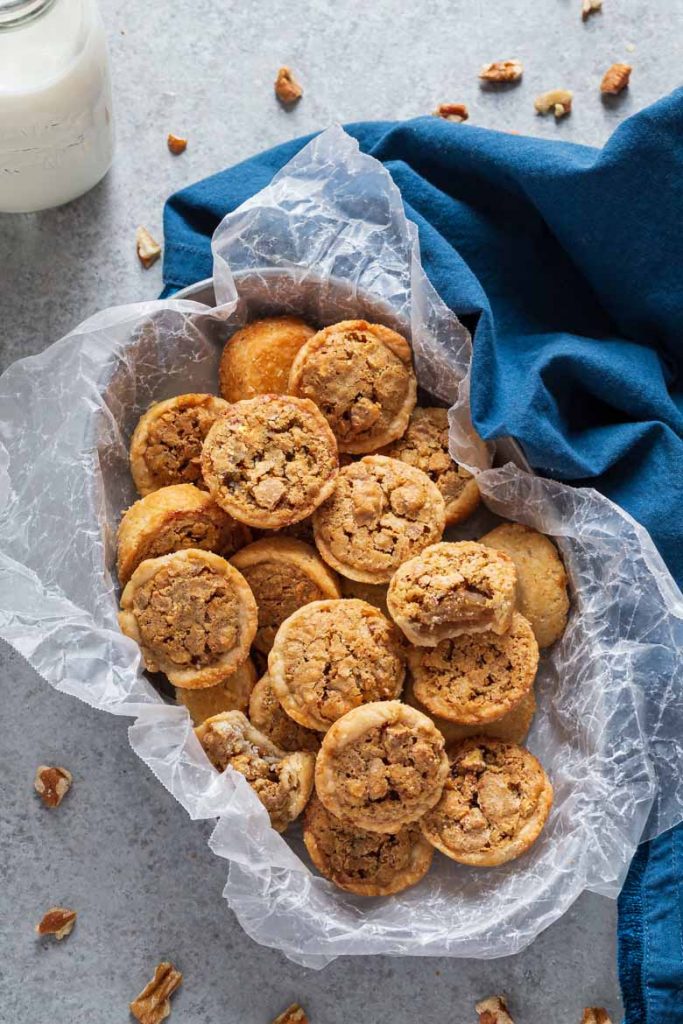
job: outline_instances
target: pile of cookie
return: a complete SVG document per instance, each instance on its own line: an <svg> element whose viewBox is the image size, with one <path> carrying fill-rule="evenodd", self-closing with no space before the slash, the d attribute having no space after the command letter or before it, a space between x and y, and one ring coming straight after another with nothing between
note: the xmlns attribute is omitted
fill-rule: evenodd
<svg viewBox="0 0 683 1024"><path fill-rule="evenodd" d="M141 498L124 513L118 532L118 573L122 587L120 625L138 643L148 671L164 673L192 717L197 738L215 769L241 772L267 808L273 828L283 832L303 811L304 842L318 871L344 890L361 895L390 895L418 882L429 869L436 848L462 865L499 865L524 853L540 834L552 804L552 787L540 763L522 745L535 711L534 684L540 651L562 635L569 608L565 570L553 542L528 527L506 522L476 541L443 541L444 530L470 517L481 501L476 481L449 456L447 411L419 405L410 346L403 336L382 325L346 320L318 331L297 318L284 315L250 323L228 339L220 364L220 397L189 393L155 404L141 417L131 441L130 468Z"/></svg>

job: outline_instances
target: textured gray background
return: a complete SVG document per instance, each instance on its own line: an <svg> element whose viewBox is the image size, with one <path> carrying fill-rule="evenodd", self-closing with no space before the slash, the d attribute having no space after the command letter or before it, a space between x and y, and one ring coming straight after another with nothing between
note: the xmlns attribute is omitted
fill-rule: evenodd
<svg viewBox="0 0 683 1024"><path fill-rule="evenodd" d="M419 3L348 0L148 0L101 0L111 43L118 133L117 161L105 181L86 197L64 208L31 216L0 217L0 345L3 363L40 350L101 307L154 297L161 287L160 264L145 273L134 258L134 230L141 222L160 238L163 201L171 191L271 145L338 120L401 118L428 112L440 101L466 101L474 123L600 146L622 118L676 87L683 54L683 7L670 1L648 6L640 0L605 0L604 12L582 25L579 0L425 0ZM127 1002L140 990L159 958L170 957L185 974L185 984L174 1000L173 1019L191 1024L265 1024L291 1000L301 999L316 1024L406 1024L418 1020L462 1024L475 1020L473 1001L495 991L507 991L518 1024L574 1024L584 1003L605 1004L617 1020L620 1006L615 968L615 905L587 894L528 950L513 958L490 962L374 958L339 960L319 974L301 969L244 936L220 897L227 866L207 850L208 824L192 822L131 752L122 722L53 692L6 647L0 672L2 797L0 804L0 1023L100 1024L126 1019ZM31 791L35 765L44 761L68 765L75 777L74 789L58 812L47 812ZM480 89L475 75L481 62L511 56L522 58L527 70L520 86L497 93ZM36 940L32 927L49 905L74 905L81 915L74 934L61 944ZM288 114L272 98L273 73L282 61L294 66L306 89L304 100ZM533 115L536 93L559 85L575 92L574 113L560 124ZM617 101L603 105L597 91L603 69L616 60L634 64L631 90ZM175 160L165 149L167 131L189 136L188 152Z"/></svg>

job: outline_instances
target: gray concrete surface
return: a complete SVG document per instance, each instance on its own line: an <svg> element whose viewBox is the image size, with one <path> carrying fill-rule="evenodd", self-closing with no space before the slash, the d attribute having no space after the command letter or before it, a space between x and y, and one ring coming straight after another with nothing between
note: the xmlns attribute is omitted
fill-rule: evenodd
<svg viewBox="0 0 683 1024"><path fill-rule="evenodd" d="M160 265L143 272L134 255L134 230L141 222L160 238L163 200L174 190L263 148L338 120L411 117L447 100L468 102L472 123L601 145L622 118L677 86L683 46L683 8L668 0L649 6L638 0L604 0L604 12L582 25L579 0L424 0L420 1L301 0L297 2L218 0L101 0L111 43L118 133L117 161L105 181L88 196L64 208L32 216L0 217L0 344L2 364L40 350L103 306L155 296L161 285ZM464 1024L475 1019L473 1001L491 992L507 991L518 1024L574 1024L584 1003L605 1004L617 1020L620 1010L615 961L615 905L587 894L528 950L513 958L490 962L373 958L339 960L321 973L306 971L245 937L220 896L227 868L206 847L207 824L192 823L129 749L124 723L51 691L13 652L3 649L0 671L2 796L0 800L0 1024L96 1024L126 1019L126 1008L160 958L170 957L185 974L185 985L174 1001L173 1019L189 1023L263 1024L295 997L307 1006L314 1024L441 1022ZM34 767L42 761L64 763L75 773L74 789L58 812L46 812L32 792ZM517 55L527 66L522 85L499 93L479 89L476 74L481 62ZM32 928L49 904L73 904L81 914L74 934L61 944L36 940ZM307 93L291 114L279 109L272 96L273 73L282 61L296 68ZM575 91L574 112L560 124L533 115L536 93L558 85ZM634 64L631 90L615 103L603 104L596 92L603 69L616 60ZM174 160L165 149L167 131L189 136L187 153Z"/></svg>

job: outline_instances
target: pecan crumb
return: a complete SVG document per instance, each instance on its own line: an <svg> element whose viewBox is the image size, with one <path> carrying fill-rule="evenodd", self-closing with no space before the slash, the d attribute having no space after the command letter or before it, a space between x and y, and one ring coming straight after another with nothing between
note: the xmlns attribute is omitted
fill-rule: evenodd
<svg viewBox="0 0 683 1024"><path fill-rule="evenodd" d="M572 105L573 94L570 90L556 89L540 95L535 101L535 109L537 113L544 115L553 111L556 120L570 113Z"/></svg>
<svg viewBox="0 0 683 1024"><path fill-rule="evenodd" d="M140 226L136 229L136 245L138 257L143 266L147 269L153 265L161 255L161 247L159 244L144 227Z"/></svg>
<svg viewBox="0 0 683 1024"><path fill-rule="evenodd" d="M602 11L603 0L582 0L582 4L581 13L583 21L587 20L591 15Z"/></svg>
<svg viewBox="0 0 683 1024"><path fill-rule="evenodd" d="M300 99L303 94L303 89L299 82L297 81L289 67L284 66L279 69L274 87L276 95L280 102L287 105L293 104Z"/></svg>
<svg viewBox="0 0 683 1024"><path fill-rule="evenodd" d="M273 1020L272 1024L309 1024L307 1015L301 1006L295 1003L291 1005Z"/></svg>
<svg viewBox="0 0 683 1024"><path fill-rule="evenodd" d="M167 137L167 145L170 152L174 155L180 155L186 150L188 141L186 138L179 137L171 133L169 133Z"/></svg>
<svg viewBox="0 0 683 1024"><path fill-rule="evenodd" d="M513 1020L510 1015L505 1001L502 996L492 996L476 1004L475 1009L479 1016L479 1024L514 1024Z"/></svg>
<svg viewBox="0 0 683 1024"><path fill-rule="evenodd" d="M442 103L433 111L433 115L452 122L459 123L466 121L469 117L468 107L463 103Z"/></svg>
<svg viewBox="0 0 683 1024"><path fill-rule="evenodd" d="M49 935L54 935L58 941L70 934L76 921L77 913L71 909L60 907L54 907L49 909L36 927L36 931L40 936Z"/></svg>
<svg viewBox="0 0 683 1024"><path fill-rule="evenodd" d="M156 968L154 976L134 1001L130 1003L130 1013L142 1024L158 1024L169 1016L171 1010L170 997L180 985L182 981L182 974L174 968L170 962L161 962Z"/></svg>
<svg viewBox="0 0 683 1024"><path fill-rule="evenodd" d="M582 1017L581 1024L612 1024L611 1019L604 1008L589 1007L584 1009Z"/></svg>
<svg viewBox="0 0 683 1024"><path fill-rule="evenodd" d="M47 807L53 808L58 806L72 785L72 774L63 767L41 765L37 768L33 786Z"/></svg>
<svg viewBox="0 0 683 1024"><path fill-rule="evenodd" d="M522 78L523 70L523 65L519 60L511 59L512 60L497 61L485 64L481 68L479 74L479 78L486 81L495 82L515 82Z"/></svg>
<svg viewBox="0 0 683 1024"><path fill-rule="evenodd" d="M608 68L603 77L600 88L601 93L615 95L619 93L628 86L632 69L631 65L619 63L615 63Z"/></svg>

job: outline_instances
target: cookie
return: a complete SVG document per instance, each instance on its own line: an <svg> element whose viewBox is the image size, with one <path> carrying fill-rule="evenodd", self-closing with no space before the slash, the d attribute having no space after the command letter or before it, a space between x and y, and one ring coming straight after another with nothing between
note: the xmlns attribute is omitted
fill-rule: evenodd
<svg viewBox="0 0 683 1024"><path fill-rule="evenodd" d="M338 454L334 437L318 408L311 401L274 395L263 395L228 406L228 411L209 431L202 450L202 469L204 480L213 499L234 518L253 527L276 529L305 519L332 493L338 469Z"/></svg>
<svg viewBox="0 0 683 1024"><path fill-rule="evenodd" d="M249 700L248 717L253 725L277 746L286 751L304 750L317 752L320 745L320 734L299 724L287 715L278 700L267 672L255 685Z"/></svg>
<svg viewBox="0 0 683 1024"><path fill-rule="evenodd" d="M482 537L480 543L505 553L513 560L517 573L517 608L530 622L540 648L546 648L555 642L563 633L566 626L569 608L568 583L566 572L556 547L550 539L532 528L516 523L504 523Z"/></svg>
<svg viewBox="0 0 683 1024"><path fill-rule="evenodd" d="M140 419L133 434L130 449L130 468L135 485L139 493L144 496L162 487L182 483L192 483L204 488L200 463L203 443L211 427L229 408L228 403L212 395L191 393L174 397L152 405Z"/></svg>
<svg viewBox="0 0 683 1024"><path fill-rule="evenodd" d="M194 730L211 763L220 773L230 767L244 775L268 812L273 829L281 833L302 812L311 794L313 787L315 757L312 753L303 751L288 753L280 749L251 725L247 718L240 711L228 711L210 718Z"/></svg>
<svg viewBox="0 0 683 1024"><path fill-rule="evenodd" d="M383 584L374 584L353 580L340 575L339 581L343 598L355 598L363 600L377 608L387 617L389 617L386 601L387 589L387 585Z"/></svg>
<svg viewBox="0 0 683 1024"><path fill-rule="evenodd" d="M235 332L224 347L219 368L219 379L221 395L229 402L233 403L267 393L282 394L287 393L289 375L292 363L301 346L316 333L314 329L296 316L277 316L254 321Z"/></svg>
<svg viewBox="0 0 683 1024"><path fill-rule="evenodd" d="M162 671L175 686L192 688L218 685L233 675L246 658L257 628L257 607L249 586L239 572L224 559L213 553L195 549L188 549L141 562L121 594L120 629L139 644L146 668L151 672Z"/></svg>
<svg viewBox="0 0 683 1024"><path fill-rule="evenodd" d="M535 842L542 830L552 806L553 790L545 771L535 757L523 747L488 737L473 737L462 741L450 751L450 769L440 802L425 815L420 823L425 838L448 857L463 864L484 867L499 865L519 857Z"/></svg>
<svg viewBox="0 0 683 1024"><path fill-rule="evenodd" d="M324 737L316 762L315 781L317 795L328 810L348 824L383 833L397 833L404 826L419 819L439 801L449 769L443 737L428 717L397 700L366 704L353 710L334 723Z"/></svg>
<svg viewBox="0 0 683 1024"><path fill-rule="evenodd" d="M501 635L492 632L461 636L442 641L436 648L412 647L407 651L415 698L432 713L451 721L466 725L496 720L511 711L532 688L538 667L539 651L531 626L519 613L515 612L509 632Z"/></svg>
<svg viewBox="0 0 683 1024"><path fill-rule="evenodd" d="M339 598L341 593L335 575L320 558L315 550L306 544L288 537L270 536L241 549L232 559L232 563L243 575L253 592L258 608L258 627L254 643L256 649L266 654L270 651L277 629L294 611L314 601Z"/></svg>
<svg viewBox="0 0 683 1024"><path fill-rule="evenodd" d="M341 469L330 497L315 513L313 519L316 546L326 562L344 576L357 581L376 584L387 583L401 564L441 538L445 524L445 506L440 492L423 472L397 460L381 456L368 456Z"/></svg>
<svg viewBox="0 0 683 1024"><path fill-rule="evenodd" d="M124 586L135 569L144 560L187 548L209 550L228 558L252 539L250 530L223 511L211 498L208 493L191 484L177 484L160 488L138 500L123 515L117 533L117 569L120 582Z"/></svg>
<svg viewBox="0 0 683 1024"><path fill-rule="evenodd" d="M434 647L443 639L489 631L502 634L509 629L515 607L516 589L516 571L513 561L506 555L471 541L434 544L400 566L391 580L387 596L388 611L408 640L417 645Z"/></svg>
<svg viewBox="0 0 683 1024"><path fill-rule="evenodd" d="M380 453L400 460L425 472L436 485L444 498L446 513L446 526L455 525L470 516L480 504L480 495L476 481L471 474L452 459L449 450L449 426L447 409L435 407L416 407L413 411L406 431L403 436L386 447Z"/></svg>
<svg viewBox="0 0 683 1024"><path fill-rule="evenodd" d="M537 707L533 686L512 709L494 721L481 722L465 725L454 722L434 714L415 697L412 681L408 679L405 685L403 699L406 703L430 717L445 739L448 745L473 735L491 736L505 741L522 744L528 735Z"/></svg>
<svg viewBox="0 0 683 1024"><path fill-rule="evenodd" d="M401 436L405 431L416 400L417 383L412 364L411 348L405 338L389 328L361 320L350 320L335 324L320 331L302 346L293 362L289 379L289 393L315 401L323 412L336 438L340 451L358 454L372 452Z"/></svg>
<svg viewBox="0 0 683 1024"><path fill-rule="evenodd" d="M340 889L362 896L385 896L400 892L416 884L425 876L432 862L434 850L430 843L425 840L417 823L406 825L394 834L373 832L350 825L331 814L315 795L307 806L303 821L303 838L308 852L316 868Z"/></svg>
<svg viewBox="0 0 683 1024"><path fill-rule="evenodd" d="M196 689L176 687L175 692L176 700L187 708L194 726L202 724L206 719L226 711L236 710L247 713L251 696L256 684L257 675L253 660L248 657L227 680L218 685Z"/></svg>
<svg viewBox="0 0 683 1024"><path fill-rule="evenodd" d="M388 700L398 697L402 689L405 672L404 657L398 631L376 608L359 599L318 601L304 606L290 616L278 630L268 661L270 678L277 697L287 714L302 725L323 732L334 722L349 711L366 702Z"/></svg>

